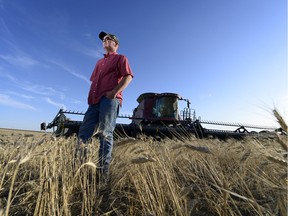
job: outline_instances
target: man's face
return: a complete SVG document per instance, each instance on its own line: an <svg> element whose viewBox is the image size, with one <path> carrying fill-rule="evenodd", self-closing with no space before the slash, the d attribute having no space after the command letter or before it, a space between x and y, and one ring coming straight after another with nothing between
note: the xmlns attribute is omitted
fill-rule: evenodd
<svg viewBox="0 0 288 216"><path fill-rule="evenodd" d="M108 51L113 51L117 50L118 44L108 35L106 35L103 39L103 48Z"/></svg>

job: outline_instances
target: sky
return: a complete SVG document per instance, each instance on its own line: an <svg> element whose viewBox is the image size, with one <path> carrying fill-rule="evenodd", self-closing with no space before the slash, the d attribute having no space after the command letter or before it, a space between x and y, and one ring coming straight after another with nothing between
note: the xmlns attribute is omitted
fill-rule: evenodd
<svg viewBox="0 0 288 216"><path fill-rule="evenodd" d="M0 0L0 128L40 130L40 122L51 122L60 108L84 112L88 109L87 98L90 85L89 79L96 63L105 54L98 36L99 32L105 31L116 35L120 41L119 53L127 57L135 77L124 93L124 99L120 114L130 114L138 104L136 100L139 95L146 92L169 92L176 93L191 101L191 107L202 120L244 123L279 127L271 112L276 107L287 122L288 108L287 73L287 0L200 0L158 1L153 0L140 1L128 0L124 1L112 0L108 1L86 0Z"/></svg>

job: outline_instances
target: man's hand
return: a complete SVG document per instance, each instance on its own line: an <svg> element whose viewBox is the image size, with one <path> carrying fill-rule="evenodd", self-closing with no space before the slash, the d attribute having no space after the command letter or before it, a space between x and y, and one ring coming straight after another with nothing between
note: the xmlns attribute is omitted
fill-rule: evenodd
<svg viewBox="0 0 288 216"><path fill-rule="evenodd" d="M118 85L112 90L105 93L105 96L110 99L115 99L117 95L117 93L123 91L128 85L131 81L132 80L132 76L131 75L128 75L124 76Z"/></svg>
<svg viewBox="0 0 288 216"><path fill-rule="evenodd" d="M112 90L113 91L109 91L105 93L105 97L107 97L109 99L115 99L117 94L118 93L116 93Z"/></svg>

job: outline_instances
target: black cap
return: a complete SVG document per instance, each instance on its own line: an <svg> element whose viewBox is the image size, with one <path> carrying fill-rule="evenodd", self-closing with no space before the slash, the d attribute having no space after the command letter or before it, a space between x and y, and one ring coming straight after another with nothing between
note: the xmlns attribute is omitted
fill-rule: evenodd
<svg viewBox="0 0 288 216"><path fill-rule="evenodd" d="M113 34L107 33L102 31L102 32L99 33L99 36L100 40L103 40L106 35L107 37L107 35L111 37L113 40L114 41L118 44L119 44L119 41L117 37Z"/></svg>

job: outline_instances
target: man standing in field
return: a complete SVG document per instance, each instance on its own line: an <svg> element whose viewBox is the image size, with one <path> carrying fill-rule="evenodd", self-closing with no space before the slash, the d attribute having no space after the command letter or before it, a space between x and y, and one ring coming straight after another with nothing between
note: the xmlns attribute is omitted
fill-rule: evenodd
<svg viewBox="0 0 288 216"><path fill-rule="evenodd" d="M87 143L96 132L99 137L100 144L99 151L99 167L103 175L107 176L109 172L109 167L111 160L113 145L113 134L116 124L116 119L119 113L119 110L122 104L123 97L122 96L122 92L130 83L133 77L133 73L131 69L126 56L118 54L117 51L119 47L119 40L115 35L104 32L100 32L99 37L102 41L103 47L106 52L103 58L98 61L90 78L91 84L88 99L88 103L89 105L84 117L83 121L80 127L78 137L80 142L78 144L83 143Z"/></svg>

